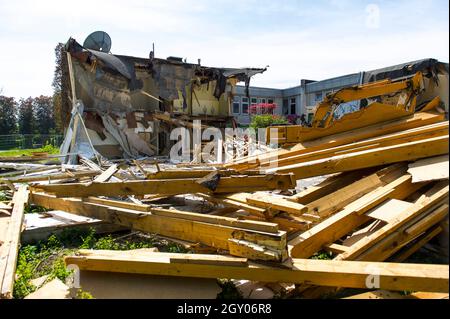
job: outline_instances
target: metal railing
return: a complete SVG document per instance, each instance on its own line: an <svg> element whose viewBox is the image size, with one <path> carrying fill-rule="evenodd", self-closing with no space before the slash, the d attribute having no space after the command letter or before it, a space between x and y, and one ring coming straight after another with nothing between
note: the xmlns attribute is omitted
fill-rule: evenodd
<svg viewBox="0 0 450 319"><path fill-rule="evenodd" d="M43 147L46 145L51 145L55 147L59 147L63 140L63 135L53 134L13 134L11 135L0 135L0 150L23 149L35 149Z"/></svg>

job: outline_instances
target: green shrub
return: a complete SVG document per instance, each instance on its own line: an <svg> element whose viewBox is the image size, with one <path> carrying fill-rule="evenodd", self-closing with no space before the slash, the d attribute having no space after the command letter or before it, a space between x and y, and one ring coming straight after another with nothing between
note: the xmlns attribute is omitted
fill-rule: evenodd
<svg viewBox="0 0 450 319"><path fill-rule="evenodd" d="M265 128L270 126L279 125L284 125L289 124L289 121L283 117L278 115L267 114L263 114L261 115L256 115L252 116L250 127L256 130L259 128Z"/></svg>

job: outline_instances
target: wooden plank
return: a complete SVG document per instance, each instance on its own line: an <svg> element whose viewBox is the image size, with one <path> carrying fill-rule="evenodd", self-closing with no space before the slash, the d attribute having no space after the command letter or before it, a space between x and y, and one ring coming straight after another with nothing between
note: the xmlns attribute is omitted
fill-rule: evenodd
<svg viewBox="0 0 450 319"><path fill-rule="evenodd" d="M405 299L408 297L399 293L383 290L374 290L376 291L371 291L359 294L358 294L343 298L344 299Z"/></svg>
<svg viewBox="0 0 450 319"><path fill-rule="evenodd" d="M288 157L312 151L356 142L365 139L418 127L424 126L445 120L444 115L434 111L432 112L421 112L410 115L398 120L385 121L374 125L341 133L334 134L326 136L309 141L296 144L291 151L283 149L255 156L247 157L225 165L227 167L241 170L259 166L259 163L263 163L269 161L274 161Z"/></svg>
<svg viewBox="0 0 450 319"><path fill-rule="evenodd" d="M232 238L234 239L229 239L229 254L237 256L245 256L250 259L256 260L269 261L283 261L288 258L286 249L283 251L271 249L245 240Z"/></svg>
<svg viewBox="0 0 450 319"><path fill-rule="evenodd" d="M415 292L408 296L412 299L449 299L449 294L447 293L443 293L425 292Z"/></svg>
<svg viewBox="0 0 450 319"><path fill-rule="evenodd" d="M429 225L433 225L438 222L440 221L448 214L449 208L447 204L444 204L420 220L416 222L405 230L404 232L409 235L412 235L420 233L426 230L429 226Z"/></svg>
<svg viewBox="0 0 450 319"><path fill-rule="evenodd" d="M390 134L353 143L346 144L335 147L327 148L314 151L304 152L301 154L276 160L277 166L284 166L321 159L337 155L341 155L350 153L360 151L383 147L421 140L446 135L448 135L448 122L441 122L426 126ZM260 167L264 167L265 163L260 163Z"/></svg>
<svg viewBox="0 0 450 319"><path fill-rule="evenodd" d="M325 246L325 249L334 253L335 253L339 254L344 252L348 250L348 246L341 245L339 244L333 243Z"/></svg>
<svg viewBox="0 0 450 319"><path fill-rule="evenodd" d="M425 231L441 221L448 213L448 205L444 204L436 209L431 209L425 212L405 225L401 226L389 235L383 238L368 248L354 259L352 260L377 261L382 261L387 259L412 241L420 236ZM420 222L430 216L434 217L427 221L426 227L417 229L413 232L407 232L408 228ZM375 231L367 237L376 235ZM353 248L345 252L350 254ZM376 231L381 231L384 229L382 228ZM389 227L388 223L385 227ZM349 258L355 258L354 256Z"/></svg>
<svg viewBox="0 0 450 319"><path fill-rule="evenodd" d="M171 179L167 180L140 180L119 182L97 183L86 184L82 183L38 185L33 189L42 190L49 193L53 193L60 197L78 197L101 196L145 195L148 194L173 195L191 193L211 193L212 191L206 187L197 183L197 179ZM212 192L217 193L232 193L249 191L270 190L276 189L285 190L294 187L291 175L263 175L261 176L236 176L220 178L217 188Z"/></svg>
<svg viewBox="0 0 450 319"><path fill-rule="evenodd" d="M300 215L300 216L308 210L308 208L301 204L290 201L279 197L273 196L269 194L254 194L249 197L246 200L248 203L265 209L275 209L293 214L294 215Z"/></svg>
<svg viewBox="0 0 450 319"><path fill-rule="evenodd" d="M342 242L342 245L346 246L348 248L344 251L340 253L349 251L351 246L356 242L357 242L361 239L368 236L376 231L381 228L384 224L381 220L375 220L370 223L370 224L363 228L355 231Z"/></svg>
<svg viewBox="0 0 450 319"><path fill-rule="evenodd" d="M395 199L390 199L373 209L364 214L375 219L381 220L387 222L389 222L395 218L400 213L414 204L407 202Z"/></svg>
<svg viewBox="0 0 450 319"><path fill-rule="evenodd" d="M245 210L247 212L260 217L265 218L266 209L261 208L250 205L246 203L246 198L251 195L248 193L241 193L211 196L206 194L197 193L198 196L202 197L211 202L216 203L220 203L227 206Z"/></svg>
<svg viewBox="0 0 450 319"><path fill-rule="evenodd" d="M293 269L274 268L250 263L246 266L237 266L218 264L204 264L171 262L171 256L164 257L164 253L154 253L154 258L148 255L131 259L126 257L82 256L70 256L65 258L66 265L76 265L82 270L133 273L190 277L205 278L224 278L243 279L268 282L285 282L301 284L306 282L314 285L347 287L352 288L368 288L367 284L376 269L381 289L398 291L411 290L415 291L448 292L449 265L405 264L325 260L293 259ZM177 258L183 258L181 253Z"/></svg>
<svg viewBox="0 0 450 319"><path fill-rule="evenodd" d="M414 242L408 246L403 248L402 249L399 253L395 254L391 259L392 262L402 262L404 261L412 255L433 238L442 232L442 227L438 226L431 229L422 235Z"/></svg>
<svg viewBox="0 0 450 319"><path fill-rule="evenodd" d="M25 176L11 177L6 179L13 183L24 183L41 181L54 180L69 179L67 178L74 179L78 179L84 177L92 177L98 175L100 171L93 170L91 171L78 171L61 173L53 174L46 174L34 176Z"/></svg>
<svg viewBox="0 0 450 319"><path fill-rule="evenodd" d="M118 170L118 165L116 164L112 164L107 170L103 171L100 175L95 178L93 182L100 183L105 182L111 178Z"/></svg>
<svg viewBox="0 0 450 319"><path fill-rule="evenodd" d="M353 171L335 174L335 175L329 177L322 182L317 185L308 187L308 188L292 196L288 199L299 203L305 205L311 202L329 194L358 180L363 177L366 170L356 170L358 171Z"/></svg>
<svg viewBox="0 0 450 319"><path fill-rule="evenodd" d="M409 165L408 173L412 175L413 179L413 183L417 182L426 181L445 179L449 179L449 154L445 155L434 157L422 159L410 164Z"/></svg>
<svg viewBox="0 0 450 319"><path fill-rule="evenodd" d="M335 260L350 260L355 258L362 253L369 247L374 245L379 241L395 231L397 229L422 213L428 210L447 197L449 193L449 186L447 182L440 182L434 186L431 190L426 193L427 197L417 202L399 214L385 226L368 236L360 240L355 244L346 252L336 256Z"/></svg>
<svg viewBox="0 0 450 319"><path fill-rule="evenodd" d="M15 272L17 261L23 217L25 205L28 201L29 193L27 187L24 185L19 187L18 191L14 193L12 201L13 205L13 208L8 227L5 242L1 245L0 264L0 285L1 289L0 298L12 298L13 287L15 279Z"/></svg>
<svg viewBox="0 0 450 319"><path fill-rule="evenodd" d="M348 205L341 211L318 224L289 242L290 256L297 258L308 258L321 249L326 244L332 243L344 236L357 227L371 219L363 214L388 199L402 199L406 197L417 190L419 184L411 184L411 175L403 175L390 183L371 192L363 196L354 202Z"/></svg>
<svg viewBox="0 0 450 319"><path fill-rule="evenodd" d="M262 246L269 247L278 250L286 250L286 233L282 231L275 233L268 233L242 228L219 225L180 218L176 218L151 214L132 210L91 203L85 203L81 199L69 198L61 199L51 195L40 193L31 193L31 202L47 208L60 210L80 215L98 219L115 224L149 233L155 233L160 235L196 243L200 243L212 247L226 250L230 249L228 240L235 238L250 241Z"/></svg>
<svg viewBox="0 0 450 319"><path fill-rule="evenodd" d="M114 200L96 197L86 197L88 198L83 198L83 201L87 203L94 203L111 206L115 207L128 209L145 212L149 212L153 206L139 203L132 203L120 200Z"/></svg>
<svg viewBox="0 0 450 319"><path fill-rule="evenodd" d="M219 216L212 216L207 214L203 214L176 210L161 209L153 208L149 211L154 215L163 216L197 221L233 227L237 227L242 228L271 233L278 233L278 228L277 224L273 223L252 221L238 220L234 218Z"/></svg>
<svg viewBox="0 0 450 319"><path fill-rule="evenodd" d="M266 173L293 173L296 179L317 176L358 169L405 161L414 160L448 153L448 135L396 145L342 155L335 156L315 161L275 168L266 170Z"/></svg>
<svg viewBox="0 0 450 319"><path fill-rule="evenodd" d="M322 217L326 217L340 210L348 204L364 195L374 189L383 185L383 184L377 174L372 174L346 186L332 193L314 201L306 205L308 213L316 214Z"/></svg>
<svg viewBox="0 0 450 319"><path fill-rule="evenodd" d="M242 258L230 258L224 259L220 257L222 256L216 255L211 255L216 258L206 258L202 256L198 259L198 255L191 254L193 255L186 255L182 257L176 256L170 258L170 263L182 263L191 264L214 265L219 265L238 266L244 267L248 265L247 260Z"/></svg>

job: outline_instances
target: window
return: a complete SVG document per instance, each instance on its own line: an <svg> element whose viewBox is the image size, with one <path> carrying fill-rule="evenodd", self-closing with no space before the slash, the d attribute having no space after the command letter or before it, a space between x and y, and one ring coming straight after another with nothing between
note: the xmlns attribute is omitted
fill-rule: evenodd
<svg viewBox="0 0 450 319"><path fill-rule="evenodd" d="M258 103L258 99L256 98L251 98L250 101L250 107L251 111L249 112L255 112L256 115L256 106Z"/></svg>
<svg viewBox="0 0 450 319"><path fill-rule="evenodd" d="M270 104L274 104L274 99L268 99L268 102L266 103Z"/></svg>
<svg viewBox="0 0 450 319"><path fill-rule="evenodd" d="M249 104L249 99L246 97L242 97L242 113L244 114L248 114Z"/></svg>
<svg viewBox="0 0 450 319"><path fill-rule="evenodd" d="M290 101L290 113L288 114L296 114L296 98L291 98Z"/></svg>
<svg viewBox="0 0 450 319"><path fill-rule="evenodd" d="M233 99L233 113L235 114L239 114L240 112L240 98L239 96L235 96Z"/></svg>
<svg viewBox="0 0 450 319"><path fill-rule="evenodd" d="M316 93L315 94L315 101L317 102L321 102L322 100L322 92L318 92Z"/></svg>
<svg viewBox="0 0 450 319"><path fill-rule="evenodd" d="M283 99L283 115L287 115L288 113L288 103L289 103L288 99Z"/></svg>
<svg viewBox="0 0 450 319"><path fill-rule="evenodd" d="M260 103L264 103L265 104L266 103L266 99L265 98L261 98L260 101Z"/></svg>

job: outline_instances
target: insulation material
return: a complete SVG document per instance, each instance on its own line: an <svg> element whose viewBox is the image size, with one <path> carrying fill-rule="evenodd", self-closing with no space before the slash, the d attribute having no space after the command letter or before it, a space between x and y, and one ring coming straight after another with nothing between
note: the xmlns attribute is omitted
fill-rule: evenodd
<svg viewBox="0 0 450 319"><path fill-rule="evenodd" d="M107 115L103 115L105 116L102 116L103 123L108 132L115 138L122 148L125 154L126 155L130 157L137 157L139 154L137 150L131 146L128 142L127 137L122 128L118 126L118 125L111 116Z"/></svg>

